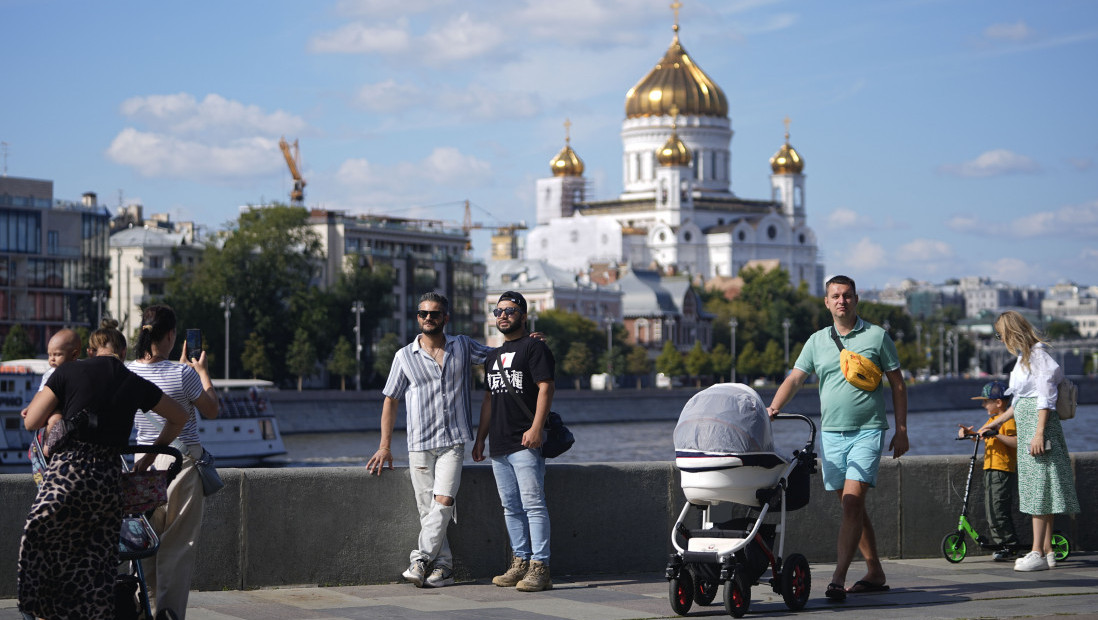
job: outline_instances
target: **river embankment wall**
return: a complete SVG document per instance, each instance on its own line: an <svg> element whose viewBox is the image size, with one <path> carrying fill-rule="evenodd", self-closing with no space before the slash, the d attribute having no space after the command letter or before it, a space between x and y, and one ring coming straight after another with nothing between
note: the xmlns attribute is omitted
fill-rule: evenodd
<svg viewBox="0 0 1098 620"><path fill-rule="evenodd" d="M193 587L202 590L239 589L311 584L320 586L398 582L417 538L418 522L407 468L370 477L363 468L222 469L227 486L207 501ZM669 534L684 503L677 470L671 462L638 463L549 464L546 475L547 496L552 522L551 566L554 574L618 574L662 571L672 550ZM878 487L869 494L867 508L875 527L880 553L887 558L941 558L941 539L957 526L970 459L959 456L918 456L883 460ZM508 538L490 466L467 466L457 499L457 522L450 526L450 539L459 578L487 578L502 571L510 563ZM806 508L788 513L784 555L801 552L812 562L833 562L840 514L835 495L823 491L820 475L812 476L812 499ZM0 580L0 597L15 597L18 548L24 520L36 490L30 474L0 475L0 566L10 567L6 578ZM1071 456L1082 513L1072 518L1057 516L1056 527L1071 538L1076 549L1098 550L1098 530L1092 525L1098 517L1098 451ZM978 530L985 532L982 476L976 471L968 511ZM1025 545L1030 540L1028 520L1015 510L1015 524ZM983 553L969 540L969 554Z"/></svg>
<svg viewBox="0 0 1098 620"><path fill-rule="evenodd" d="M273 391L267 393L282 433L377 431L380 425L383 396L378 390L360 391L316 390L310 391ZM568 424L676 420L683 406L699 390L691 388L660 389L623 387L612 391L559 389L555 392L553 409L560 412ZM973 409L979 408L970 398L979 394L986 379L947 379L939 381L908 386L909 411L916 415L920 412ZM784 409L788 412L818 416L821 410L816 386L805 386ZM1074 378L1078 385L1080 404L1098 404L1098 377ZM764 401L769 404L776 389L772 386L757 389ZM887 409L892 412L891 391L885 388ZM403 429L404 416L399 415L395 424Z"/></svg>

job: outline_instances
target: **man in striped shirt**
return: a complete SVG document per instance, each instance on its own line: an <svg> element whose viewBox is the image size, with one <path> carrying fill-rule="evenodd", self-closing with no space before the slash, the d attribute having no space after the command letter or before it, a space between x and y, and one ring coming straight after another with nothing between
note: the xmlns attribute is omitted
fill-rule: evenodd
<svg viewBox="0 0 1098 620"><path fill-rule="evenodd" d="M447 540L447 527L454 515L454 502L459 485L466 442L472 442L471 372L474 365L482 364L490 348L463 335L449 337L443 330L449 318L449 302L445 296L431 292L421 296L417 316L422 333L395 355L383 393L385 397L382 410L380 447L367 464L368 472L379 475L386 464L392 469L391 439L399 401L406 396L406 426L409 456L409 468L421 524L417 547L410 554L411 564L402 576L419 587L438 587L453 584L453 560Z"/></svg>

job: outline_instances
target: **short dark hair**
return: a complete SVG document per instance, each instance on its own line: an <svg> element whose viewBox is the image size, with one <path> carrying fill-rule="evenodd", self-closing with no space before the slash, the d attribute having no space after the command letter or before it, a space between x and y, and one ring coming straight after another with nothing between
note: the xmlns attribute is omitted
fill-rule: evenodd
<svg viewBox="0 0 1098 620"><path fill-rule="evenodd" d="M856 284L852 278L844 275L836 275L825 282L825 293L831 284L837 284L849 286L851 287L855 295L857 294Z"/></svg>
<svg viewBox="0 0 1098 620"><path fill-rule="evenodd" d="M449 302L446 296L436 292L426 292L420 298L419 303L428 302L432 302L440 304L442 307L442 311L444 315L449 315Z"/></svg>

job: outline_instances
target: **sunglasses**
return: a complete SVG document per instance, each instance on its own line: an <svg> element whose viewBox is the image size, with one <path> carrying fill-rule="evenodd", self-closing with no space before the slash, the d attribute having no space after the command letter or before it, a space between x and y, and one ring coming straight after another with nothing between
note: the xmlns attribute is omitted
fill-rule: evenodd
<svg viewBox="0 0 1098 620"><path fill-rule="evenodd" d="M506 315L507 317L511 317L515 314L520 312L520 309L516 307L507 307L505 308L496 308L491 311L493 315L498 318L501 316Z"/></svg>
<svg viewBox="0 0 1098 620"><path fill-rule="evenodd" d="M437 320L443 316L443 311L433 310L419 310L417 313L420 319L425 319L429 318Z"/></svg>
<svg viewBox="0 0 1098 620"><path fill-rule="evenodd" d="M1002 337L1000 333L996 331L995 333L994 331L994 336L996 340L1002 340Z"/></svg>

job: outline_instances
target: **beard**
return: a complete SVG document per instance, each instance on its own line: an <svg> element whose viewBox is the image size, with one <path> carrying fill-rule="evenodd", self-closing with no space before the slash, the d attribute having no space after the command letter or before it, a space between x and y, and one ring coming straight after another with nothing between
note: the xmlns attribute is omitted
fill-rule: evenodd
<svg viewBox="0 0 1098 620"><path fill-rule="evenodd" d="M501 334L507 335L515 332L520 330L524 328L524 321L513 321L509 326L505 327L499 326L497 323L497 328Z"/></svg>
<svg viewBox="0 0 1098 620"><path fill-rule="evenodd" d="M438 323L431 327L425 324L421 325L421 330L423 334L431 336L438 334L442 332L445 325L445 323Z"/></svg>

